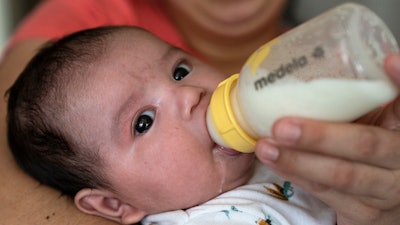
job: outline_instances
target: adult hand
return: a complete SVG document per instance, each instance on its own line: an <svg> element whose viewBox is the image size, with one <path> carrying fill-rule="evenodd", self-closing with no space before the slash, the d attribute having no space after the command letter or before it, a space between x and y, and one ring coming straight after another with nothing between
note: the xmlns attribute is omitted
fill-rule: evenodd
<svg viewBox="0 0 400 225"><path fill-rule="evenodd" d="M299 118L284 118L276 122L272 130L272 137L259 140L256 147L256 153L259 159L278 174L302 187L332 207L337 213L338 225L362 225L367 224L396 225L400 223L400 110L400 95L392 103L361 118L354 123L331 123ZM392 54L386 58L385 65L386 72L400 90L400 54Z"/></svg>

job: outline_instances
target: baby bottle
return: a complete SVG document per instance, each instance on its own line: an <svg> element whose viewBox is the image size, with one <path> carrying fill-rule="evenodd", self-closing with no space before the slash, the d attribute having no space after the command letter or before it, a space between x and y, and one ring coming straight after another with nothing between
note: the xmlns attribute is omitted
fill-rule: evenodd
<svg viewBox="0 0 400 225"><path fill-rule="evenodd" d="M351 121L393 99L397 95L397 90L386 75L383 68L384 57L389 53L398 51L398 47L395 39L384 23L372 12L366 7L352 3L346 3L330 10L312 19L262 46L249 57L239 74L236 74L221 82L213 94L207 113L207 125L212 139L219 145L235 149L242 152L252 152L257 139L270 135L270 131L273 124L278 118L285 116L297 116L322 120L342 122Z"/></svg>

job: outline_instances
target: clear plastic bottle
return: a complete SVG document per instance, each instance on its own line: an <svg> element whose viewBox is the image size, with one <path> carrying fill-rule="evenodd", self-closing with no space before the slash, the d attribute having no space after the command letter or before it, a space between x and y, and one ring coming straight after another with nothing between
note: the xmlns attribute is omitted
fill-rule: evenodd
<svg viewBox="0 0 400 225"><path fill-rule="evenodd" d="M297 116L337 122L351 121L393 99L397 95L397 90L387 77L383 68L384 57L389 53L399 51L394 37L383 22L374 13L364 6L352 3L346 3L330 10L316 17L267 43L253 53L242 68L240 75L236 74L223 81L214 92L207 114L207 124L211 136L216 143L222 146L232 148L242 152L252 152L257 139L270 135L270 131L273 124L278 118L285 116Z"/></svg>

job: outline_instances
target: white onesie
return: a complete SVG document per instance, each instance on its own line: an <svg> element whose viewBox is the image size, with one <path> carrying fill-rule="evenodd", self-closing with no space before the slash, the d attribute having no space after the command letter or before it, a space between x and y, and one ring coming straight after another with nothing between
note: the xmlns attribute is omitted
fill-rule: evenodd
<svg viewBox="0 0 400 225"><path fill-rule="evenodd" d="M221 224L238 225L300 225L332 225L336 224L336 219L334 211L325 204L301 189L273 174L269 169L258 162L255 169L255 173L248 183L233 190L224 193L200 205L184 210L177 210L148 216L142 220L142 224L149 225L217 225Z"/></svg>

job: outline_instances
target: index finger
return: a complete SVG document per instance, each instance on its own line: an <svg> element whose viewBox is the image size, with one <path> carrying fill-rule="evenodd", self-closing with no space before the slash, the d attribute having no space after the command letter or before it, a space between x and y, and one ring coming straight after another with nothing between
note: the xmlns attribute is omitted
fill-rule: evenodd
<svg viewBox="0 0 400 225"><path fill-rule="evenodd" d="M297 118L284 118L277 121L272 128L272 139L280 146L294 147L300 150L313 152L365 163L385 168L391 169L400 168L400 133L377 127L350 123L343 123L323 122L309 119Z"/></svg>
<svg viewBox="0 0 400 225"><path fill-rule="evenodd" d="M398 53L393 53L386 57L384 63L385 67L384 67L386 72L394 83L399 87L400 87L400 54Z"/></svg>

